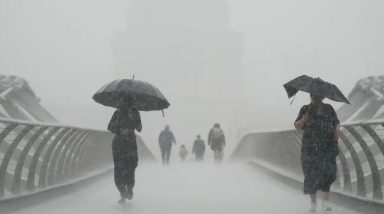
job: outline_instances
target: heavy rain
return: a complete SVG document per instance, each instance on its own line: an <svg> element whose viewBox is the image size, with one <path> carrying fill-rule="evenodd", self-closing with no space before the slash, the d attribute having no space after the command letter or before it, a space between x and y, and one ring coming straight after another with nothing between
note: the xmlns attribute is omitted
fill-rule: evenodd
<svg viewBox="0 0 384 214"><path fill-rule="evenodd" d="M291 213L325 212L342 213L383 213L384 121L384 36L384 4L378 0L341 0L337 1L277 0L268 1L236 0L42 0L27 1L0 0L0 213ZM291 89L282 86L302 75L321 79L321 83L293 84ZM327 146L332 141L336 146L331 152ZM305 153L309 147L314 154Z"/></svg>

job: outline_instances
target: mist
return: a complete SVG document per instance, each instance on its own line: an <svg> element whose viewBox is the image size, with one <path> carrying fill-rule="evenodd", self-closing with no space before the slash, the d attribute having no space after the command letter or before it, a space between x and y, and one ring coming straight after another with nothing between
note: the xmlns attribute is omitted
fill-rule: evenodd
<svg viewBox="0 0 384 214"><path fill-rule="evenodd" d="M141 112L144 130L141 134L149 147L158 155L157 137L164 125L169 124L174 132L177 142L190 148L196 135L201 134L205 140L210 127L216 122L221 123L228 140L228 155L242 135L250 131L265 130L290 129L301 105L309 103L309 95L300 92L291 106L281 85L302 73L335 83L347 95L359 79L369 76L382 74L384 66L383 16L383 2L376 0L361 0L319 1L295 0L291 1L277 0L262 1L242 0L167 0L163 1L147 0L76 0L60 1L52 0L18 1L0 0L0 70L2 74L15 75L27 79L45 107L63 123L73 125L104 130L114 110L95 103L91 97L102 85L117 78L134 78L155 84L168 99L171 105L165 112L165 117L159 112ZM341 104L328 101L336 108Z"/></svg>
<svg viewBox="0 0 384 214"><path fill-rule="evenodd" d="M190 163L176 164L166 169L158 165L146 165L138 168L136 174L137 178L136 187L137 191L134 202L128 203L123 206L115 202L118 197L112 182L112 176L88 184L73 194L32 207L26 211L30 214L37 214L54 213L80 213L84 214L93 213L145 213L184 213L188 214L203 213L217 214L236 213L278 213L282 212L290 214L307 213L303 205L309 200L292 188L271 178L263 173L259 173L244 165L236 165L228 164L221 166L206 164ZM357 214L357 212L336 206L337 213L344 213ZM13 214L21 214L26 212L22 210Z"/></svg>

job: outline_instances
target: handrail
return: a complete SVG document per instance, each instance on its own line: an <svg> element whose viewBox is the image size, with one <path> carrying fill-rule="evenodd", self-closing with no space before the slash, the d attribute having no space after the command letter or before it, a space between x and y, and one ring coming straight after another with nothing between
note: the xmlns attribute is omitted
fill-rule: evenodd
<svg viewBox="0 0 384 214"><path fill-rule="evenodd" d="M76 181L80 178L90 176L97 172L104 171L111 168L113 164L110 145L112 141L113 135L107 131L77 127L59 124L53 124L15 120L0 118L0 200L11 197L16 197L28 193L39 192L45 189ZM145 145L141 138L137 137L137 142L140 147L139 155L144 159L154 160L154 156Z"/></svg>
<svg viewBox="0 0 384 214"><path fill-rule="evenodd" d="M358 125L362 126L367 125L384 125L384 119L376 119L374 120L368 120L353 122L341 123L342 126L354 126ZM268 130L256 131L252 131L248 134L257 133L273 133L286 132L294 130L292 129L279 129L275 130ZM292 124L293 126L293 123Z"/></svg>
<svg viewBox="0 0 384 214"><path fill-rule="evenodd" d="M71 128L84 130L93 131L99 131L103 132L106 130L95 129L83 127L66 124L58 123L50 123L34 122L23 120L12 119L0 117L0 123L5 123L20 124L25 125L42 126L66 128Z"/></svg>
<svg viewBox="0 0 384 214"><path fill-rule="evenodd" d="M384 167L383 159L384 157L384 119L379 120L354 122L341 124L341 135L339 141L339 147L341 147L337 162L339 167L338 174L338 191L347 192L359 198L363 197L372 200L383 201ZM282 169L291 171L298 176L302 176L300 160L300 150L302 130L287 130L268 132L253 132L248 134L243 137L231 156L232 159L247 160L258 160L270 163Z"/></svg>

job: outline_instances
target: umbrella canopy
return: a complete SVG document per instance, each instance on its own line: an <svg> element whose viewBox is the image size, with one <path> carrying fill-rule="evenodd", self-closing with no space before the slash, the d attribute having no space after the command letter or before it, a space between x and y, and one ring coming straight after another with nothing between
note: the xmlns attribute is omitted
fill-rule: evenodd
<svg viewBox="0 0 384 214"><path fill-rule="evenodd" d="M103 105L112 107L120 109L128 107L136 109L140 111L145 111L162 110L169 107L169 103L162 93L154 86L148 83L142 81L127 79L118 79L120 80L115 80L107 84L100 89L93 95L93 99L97 102Z"/></svg>
<svg viewBox="0 0 384 214"><path fill-rule="evenodd" d="M347 103L350 104L348 100L347 99L337 87L333 84L322 80L322 79L318 78L314 78L304 75L302 75L290 81L283 85L287 93L289 98L290 98L296 94L299 90L302 91L312 94L328 98L329 99L334 101Z"/></svg>

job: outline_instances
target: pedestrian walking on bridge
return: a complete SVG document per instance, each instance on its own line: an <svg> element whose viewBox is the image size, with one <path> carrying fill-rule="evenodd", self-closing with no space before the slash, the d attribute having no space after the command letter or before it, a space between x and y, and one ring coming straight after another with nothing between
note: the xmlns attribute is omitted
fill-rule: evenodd
<svg viewBox="0 0 384 214"><path fill-rule="evenodd" d="M170 158L171 154L172 145L177 143L176 142L175 137L170 129L169 125L166 125L163 131L162 130L159 136L159 144L161 152L162 161L163 165L169 165Z"/></svg>
<svg viewBox="0 0 384 214"><path fill-rule="evenodd" d="M197 135L197 139L194 142L192 150L192 153L195 154L195 157L197 161L202 161L204 157L205 149L205 142L202 140L200 135Z"/></svg>
<svg viewBox="0 0 384 214"><path fill-rule="evenodd" d="M218 163L222 162L223 156L223 151L225 144L225 138L223 130L221 128L219 123L215 123L213 128L211 128L211 129L208 136L208 146L209 144L214 153L214 160L217 164Z"/></svg>
<svg viewBox="0 0 384 214"><path fill-rule="evenodd" d="M303 131L301 154L301 162L304 175L304 194L309 194L311 199L311 212L316 212L317 206L317 192L320 191L323 200L322 204L322 208L327 211L333 210L328 203L330 195L330 187L335 180L337 171L336 158L339 152L338 145L338 139L340 132L340 123L336 113L331 105L323 103L324 97L339 102L343 102L349 104L348 100L336 86L319 78L314 78L304 75L302 75L284 84L285 89L289 98L293 96L299 91L310 93L311 101L309 105L305 105L301 108L298 116L294 123L295 128Z"/></svg>
<svg viewBox="0 0 384 214"><path fill-rule="evenodd" d="M115 111L108 125L108 130L115 134L112 144L112 149L114 165L114 176L115 184L120 193L121 197L119 203L124 203L126 199L131 200L133 196L133 189L135 182L135 170L138 164L138 157L136 139L135 130L140 132L142 128L141 120L139 112L134 109L127 108L121 109Z"/></svg>
<svg viewBox="0 0 384 214"><path fill-rule="evenodd" d="M331 105L323 103L322 101L324 97L311 94L311 103L302 107L294 124L295 128L304 130L302 141L301 156L302 167L304 174L304 194L310 194L311 200L311 211L315 212L317 208L317 192L321 190L321 195L323 200L322 205L325 210L330 211L331 209L328 203L330 195L330 190L331 184L335 181L337 169L336 161L336 157L338 154L338 147L337 142L340 129L339 121L335 112L335 111Z"/></svg>
<svg viewBox="0 0 384 214"><path fill-rule="evenodd" d="M135 170L138 164L138 155L135 130L140 132L142 128L141 120L139 111L149 111L162 110L168 108L170 104L161 92L154 86L146 82L136 80L132 79L119 79L108 83L98 90L92 97L97 103L118 109L114 113L108 125L108 130L115 134L112 144L112 149L114 165L114 176L115 184L120 193L121 197L118 203L125 203L125 199L131 200L133 197L133 189L135 182Z"/></svg>
<svg viewBox="0 0 384 214"><path fill-rule="evenodd" d="M188 154L188 152L185 146L186 145L181 145L179 153L180 158L183 163L185 161Z"/></svg>

